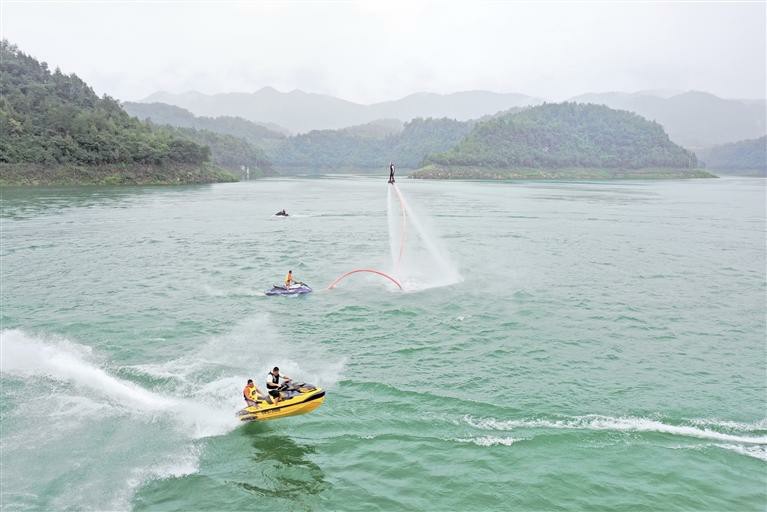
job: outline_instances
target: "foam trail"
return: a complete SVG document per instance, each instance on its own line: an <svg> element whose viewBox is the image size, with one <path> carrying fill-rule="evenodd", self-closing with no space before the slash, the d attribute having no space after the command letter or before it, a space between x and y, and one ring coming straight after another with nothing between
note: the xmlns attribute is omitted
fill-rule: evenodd
<svg viewBox="0 0 767 512"><path fill-rule="evenodd" d="M528 419L518 420L497 420L493 418L477 419L468 416L464 419L472 426L479 429L496 430L510 430L517 428L563 429L584 430L598 430L628 432L651 432L734 443L757 445L767 444L767 436L748 436L732 434L686 425L673 425L650 419L634 417L613 417L594 415L588 415L562 420Z"/></svg>
<svg viewBox="0 0 767 512"><path fill-rule="evenodd" d="M452 440L461 443L469 443L484 447L499 446L497 445L506 446L510 446L519 440L509 437L500 437L483 436L485 437L473 438L456 438Z"/></svg>
<svg viewBox="0 0 767 512"><path fill-rule="evenodd" d="M92 350L88 347L63 340L44 341L30 336L19 330L8 330L0 333L0 374L23 378L35 378L44 377L70 384L106 399L117 407L131 412L146 413L164 413L183 425L184 429L195 437L224 434L238 425L230 410L212 406L199 401L163 395L146 389L134 383L110 375L88 359L92 358Z"/></svg>
<svg viewBox="0 0 767 512"><path fill-rule="evenodd" d="M104 396L143 410L159 410L167 408L174 404L173 400L151 392L132 383L118 379L109 375L103 370L85 360L91 353L90 348L64 341L49 344L28 336L18 330L11 330L2 332L2 344L0 348L0 373L22 377L46 376L57 380L70 382L76 385L89 388Z"/></svg>
<svg viewBox="0 0 767 512"><path fill-rule="evenodd" d="M8 414L13 416L15 429L3 433L2 446L5 463L11 467L24 467L43 482L57 481L61 472L69 471L81 478L88 491L69 486L56 493L50 509L129 510L136 490L149 480L193 474L199 470L201 443L195 439L228 433L241 425L234 412L242 406L239 391L247 377L265 378L268 369L278 362L287 374L327 388L339 381L345 364L343 359L327 360L320 351L301 365L281 356L279 361L270 360L276 352L295 353L292 339L281 341L271 326L267 315L260 315L240 322L229 332L183 352L182 357L161 362L119 367L120 375L109 370L113 366L87 346L49 335L39 336L16 330L0 330L0 374L11 390L19 389L18 400ZM106 466L100 452L104 425L121 433L121 439L110 448L110 456L119 457ZM160 388L149 388L121 375L132 375L144 379L147 375L161 378ZM29 489L28 479L22 475L3 481L12 489ZM56 424L41 440L39 436L40 422ZM36 457L28 458L30 447L35 450ZM49 399L53 389L57 399Z"/></svg>
<svg viewBox="0 0 767 512"><path fill-rule="evenodd" d="M716 444L715 446L743 455L761 460L767 462L767 448L759 445L753 446L747 446L728 444Z"/></svg>

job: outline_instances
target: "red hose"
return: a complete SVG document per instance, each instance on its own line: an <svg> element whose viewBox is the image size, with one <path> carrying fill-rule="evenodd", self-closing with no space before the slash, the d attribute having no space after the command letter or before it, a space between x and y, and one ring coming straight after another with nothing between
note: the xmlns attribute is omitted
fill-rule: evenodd
<svg viewBox="0 0 767 512"><path fill-rule="evenodd" d="M344 274L339 277L328 286L327 289L332 289L342 280L348 276L357 273L366 272L376 274L381 276L389 280L395 284L402 291L402 285L394 278L383 272L377 270L371 269L355 269Z"/></svg>

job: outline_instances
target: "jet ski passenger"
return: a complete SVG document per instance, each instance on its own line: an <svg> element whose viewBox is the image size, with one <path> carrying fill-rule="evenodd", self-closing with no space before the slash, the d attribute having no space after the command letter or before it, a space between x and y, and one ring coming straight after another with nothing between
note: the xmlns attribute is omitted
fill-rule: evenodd
<svg viewBox="0 0 767 512"><path fill-rule="evenodd" d="M258 406L258 400L262 400L266 398L266 397L257 386L253 383L253 379L248 379L248 383L242 391L242 396L245 400L248 407Z"/></svg>
<svg viewBox="0 0 767 512"><path fill-rule="evenodd" d="M295 281L293 277L292 270L289 270L289 271L284 280L286 289L289 289L291 285L295 283Z"/></svg>
<svg viewBox="0 0 767 512"><path fill-rule="evenodd" d="M395 174L395 167L393 163L394 162L390 162L390 173L388 183L391 184L395 183L394 172Z"/></svg>
<svg viewBox="0 0 767 512"><path fill-rule="evenodd" d="M266 384L269 394L273 399L274 403L279 402L280 398L280 394L279 390L280 384L280 378L282 378L284 383L290 382L291 380L289 377L280 375L278 367L274 367L272 371L268 373Z"/></svg>

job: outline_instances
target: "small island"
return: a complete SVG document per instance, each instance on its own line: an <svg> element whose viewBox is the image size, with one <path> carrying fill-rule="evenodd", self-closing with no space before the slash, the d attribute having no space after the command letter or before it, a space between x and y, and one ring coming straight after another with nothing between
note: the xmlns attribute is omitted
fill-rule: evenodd
<svg viewBox="0 0 767 512"><path fill-rule="evenodd" d="M673 143L660 125L629 112L614 110L602 105L569 103L543 105L498 115L477 124L462 141L448 151L427 156L421 168L411 174L413 178L432 179L467 179L490 180L526 179L622 179L707 178L715 176L698 167L698 161L694 154Z"/></svg>
<svg viewBox="0 0 767 512"><path fill-rule="evenodd" d="M15 45L3 40L0 44L0 185L62 185L181 184L237 181L237 177L230 172L212 163L210 149L170 130L144 123L126 113L117 101L107 96L99 98L90 87L74 74L65 75L58 69L51 73L47 65L20 51Z"/></svg>

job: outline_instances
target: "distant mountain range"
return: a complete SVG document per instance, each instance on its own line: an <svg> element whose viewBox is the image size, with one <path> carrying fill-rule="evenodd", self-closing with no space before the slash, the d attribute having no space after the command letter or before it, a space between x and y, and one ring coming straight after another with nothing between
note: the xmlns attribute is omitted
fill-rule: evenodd
<svg viewBox="0 0 767 512"><path fill-rule="evenodd" d="M303 133L313 130L338 129L356 125L362 125L382 119L398 120L404 123L416 118L449 118L459 120L477 119L514 108L532 106L544 103L543 99L522 94L481 91L469 91L450 94L416 93L397 100L364 105L326 95L309 93L298 90L284 93L268 87L253 93L230 93L207 95L195 91L179 94L161 92L155 93L144 99L141 103L158 102L182 107L197 115L210 117L229 116L241 117L277 131ZM576 102L602 104L615 109L627 110L660 123L674 142L693 150L764 135L767 125L764 100L724 99L708 93L695 91L649 90L635 93L616 92L583 94L569 99Z"/></svg>
<svg viewBox="0 0 767 512"><path fill-rule="evenodd" d="M253 93L229 93L210 95L194 92L175 94L164 92L155 93L140 101L144 103L158 102L182 107L199 116L217 117L222 116L237 116L267 126L271 123L284 127L294 133L305 133L312 130L337 129L363 124L382 119L397 119L404 122L417 118L449 118L459 120L469 120L517 107L541 104L543 100L521 94L480 91L469 91L450 94L416 93L397 100L365 105L322 94L307 93L299 90L283 93L267 87Z"/></svg>

